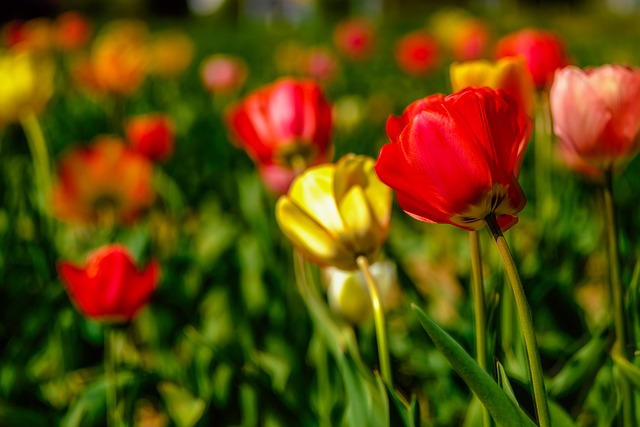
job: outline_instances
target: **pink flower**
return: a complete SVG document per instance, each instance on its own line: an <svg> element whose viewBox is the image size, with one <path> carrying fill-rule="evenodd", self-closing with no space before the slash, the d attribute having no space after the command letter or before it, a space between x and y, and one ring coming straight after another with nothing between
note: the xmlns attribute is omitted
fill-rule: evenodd
<svg viewBox="0 0 640 427"><path fill-rule="evenodd" d="M225 93L232 92L239 89L244 85L247 75L247 67L242 59L227 55L218 54L210 56L201 64L200 74L204 87L212 93Z"/></svg>
<svg viewBox="0 0 640 427"><path fill-rule="evenodd" d="M560 154L570 168L591 176L599 177L606 169L615 168L635 156L640 147L640 69L615 65L607 65L586 70L571 66L558 71L551 89L550 97L555 133L558 137Z"/></svg>

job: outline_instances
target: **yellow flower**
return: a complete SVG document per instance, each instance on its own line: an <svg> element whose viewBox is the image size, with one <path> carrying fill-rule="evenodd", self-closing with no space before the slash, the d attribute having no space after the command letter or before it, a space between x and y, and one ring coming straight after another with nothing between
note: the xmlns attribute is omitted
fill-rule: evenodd
<svg viewBox="0 0 640 427"><path fill-rule="evenodd" d="M369 319L372 313L372 305L364 276L361 271L344 271L331 267L324 270L324 276L327 283L327 294L330 308L344 320L353 325L361 324ZM398 305L400 298L400 290L398 286L396 265L389 261L380 261L370 265L370 271L374 279L380 295L380 301L386 311Z"/></svg>
<svg viewBox="0 0 640 427"><path fill-rule="evenodd" d="M506 57L493 62L485 60L470 61L450 64L450 78L453 91L457 92L468 87L479 87L486 86L496 90L502 89L514 98L528 115L532 117L535 100L535 85L523 57Z"/></svg>
<svg viewBox="0 0 640 427"><path fill-rule="evenodd" d="M282 231L307 258L321 266L331 266L344 270L357 270L356 258L361 255L373 262L381 245L386 237L390 218L392 194L392 190L378 179L374 170L375 159L365 156L349 154L342 158L335 164L324 164L310 168L295 179L287 195L281 196L276 205L276 218Z"/></svg>
<svg viewBox="0 0 640 427"><path fill-rule="evenodd" d="M24 115L28 113L39 113L47 103L53 94L54 67L52 62L45 58L26 51L10 53L0 51L0 124L4 124L17 121Z"/></svg>

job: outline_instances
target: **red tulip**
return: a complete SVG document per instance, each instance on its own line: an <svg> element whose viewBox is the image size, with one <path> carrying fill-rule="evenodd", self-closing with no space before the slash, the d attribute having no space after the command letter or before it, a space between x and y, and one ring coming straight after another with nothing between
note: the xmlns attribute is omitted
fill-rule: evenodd
<svg viewBox="0 0 640 427"><path fill-rule="evenodd" d="M294 177L305 167L329 161L332 155L330 142L332 122L331 107L325 98L318 84L310 80L284 78L268 86L258 89L243 100L229 109L226 118L227 126L235 143L245 150L258 167L266 186L273 191L279 194L285 193Z"/></svg>
<svg viewBox="0 0 640 427"><path fill-rule="evenodd" d="M375 34L374 29L370 22L363 19L352 19L339 23L336 27L333 35L336 46L341 53L348 58L355 60L363 60L368 58L371 54L373 50L375 42Z"/></svg>
<svg viewBox="0 0 640 427"><path fill-rule="evenodd" d="M640 69L611 65L607 65L583 71L576 67L570 66L558 71L551 89L550 98L555 133L558 137L560 154L571 168L592 176L599 176L607 169L616 167L635 156L640 148Z"/></svg>
<svg viewBox="0 0 640 427"><path fill-rule="evenodd" d="M398 66L405 72L411 75L418 76L427 74L435 69L439 61L440 49L435 39L427 33L423 31L415 31L404 36L396 43L395 50L395 56Z"/></svg>
<svg viewBox="0 0 640 427"><path fill-rule="evenodd" d="M143 115L131 118L125 125L125 132L129 141L137 152L143 155L153 161L165 161L172 156L174 145L174 127L172 119L165 114L157 113L153 114Z"/></svg>
<svg viewBox="0 0 640 427"><path fill-rule="evenodd" d="M89 255L85 266L79 268L68 262L58 262L58 272L70 298L81 313L90 318L105 323L113 323L130 322L149 301L157 285L159 277L159 264L155 261L151 261L142 272L138 270L126 248L116 244L103 247Z"/></svg>
<svg viewBox="0 0 640 427"><path fill-rule="evenodd" d="M496 59L508 56L523 56L532 75L535 84L538 89L543 89L552 83L555 71L569 64L569 59L567 55L563 41L553 32L534 29L526 29L510 34L504 37L497 42L495 54Z"/></svg>
<svg viewBox="0 0 640 427"><path fill-rule="evenodd" d="M87 43L91 35L92 28L90 22L80 13L69 11L58 16L55 22L55 33L57 45L62 50L68 51L80 48Z"/></svg>
<svg viewBox="0 0 640 427"><path fill-rule="evenodd" d="M531 130L530 120L513 99L501 90L495 91L488 88L469 88L450 96L434 95L411 104L400 117L390 117L387 124L388 133L391 143L382 147L375 169L380 179L396 191L398 202L404 211L416 219L432 223L448 223L470 231L484 227L484 218L494 213L505 230L517 222L517 214L525 207L526 199L516 177Z"/></svg>

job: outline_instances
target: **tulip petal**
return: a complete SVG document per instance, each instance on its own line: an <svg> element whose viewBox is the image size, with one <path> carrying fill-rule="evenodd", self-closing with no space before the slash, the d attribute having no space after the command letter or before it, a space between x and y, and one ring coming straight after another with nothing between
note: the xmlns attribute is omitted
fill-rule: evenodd
<svg viewBox="0 0 640 427"><path fill-rule="evenodd" d="M160 269L159 264L155 261L151 261L141 273L136 271L129 287L127 294L123 296L121 307L122 314L129 320L133 319L139 310L143 308L148 301L155 290L158 280Z"/></svg>
<svg viewBox="0 0 640 427"><path fill-rule="evenodd" d="M351 237L349 240L353 247L354 252L362 254L368 253L372 247L376 248L378 240L372 237L367 238L373 230L372 228L377 225L372 217L367 198L361 186L352 186L344 196L340 202L338 207L347 232Z"/></svg>
<svg viewBox="0 0 640 427"><path fill-rule="evenodd" d="M314 262L323 266L332 265L342 269L352 269L356 267L355 260L337 240L327 232L325 228L287 196L281 196L276 205L276 217L278 224L285 236L309 258Z"/></svg>
<svg viewBox="0 0 640 427"><path fill-rule="evenodd" d="M334 239L338 238L340 234L344 232L345 228L338 210L334 196L334 178L335 166L331 164L327 164L310 168L302 174L293 182L289 191L289 196L293 202L318 224L320 224Z"/></svg>
<svg viewBox="0 0 640 427"><path fill-rule="evenodd" d="M57 266L58 272L69 296L71 300L74 304L81 312L90 317L98 316L101 313L97 303L96 292L93 280L87 276L86 271L71 264L66 262L59 262Z"/></svg>
<svg viewBox="0 0 640 427"><path fill-rule="evenodd" d="M606 65L588 71L587 78L592 88L596 91L612 114L607 133L612 134L601 147L608 155L616 157L627 154L631 144L633 144L640 129L640 75L640 71L622 66Z"/></svg>
<svg viewBox="0 0 640 427"><path fill-rule="evenodd" d="M554 131L560 143L572 147L567 151L584 154L593 152L597 147L599 138L611 118L611 113L602 99L591 86L585 73L577 67L569 66L557 72L550 93L551 111L552 109Z"/></svg>

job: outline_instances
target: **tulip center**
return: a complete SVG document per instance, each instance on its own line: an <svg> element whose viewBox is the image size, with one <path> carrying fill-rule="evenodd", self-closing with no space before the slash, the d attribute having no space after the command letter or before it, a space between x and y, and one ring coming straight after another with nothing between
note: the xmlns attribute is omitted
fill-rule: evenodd
<svg viewBox="0 0 640 427"><path fill-rule="evenodd" d="M317 155L318 151L316 146L307 142L295 141L295 142L281 146L275 154L275 162L290 169L301 172L309 166Z"/></svg>
<svg viewBox="0 0 640 427"><path fill-rule="evenodd" d="M508 196L508 188L499 184L494 184L491 188L481 199L478 203L469 206L465 212L453 215L450 219L453 223L462 225L462 226L474 229L481 229L484 225L484 219L491 214L501 215L508 214L515 214L514 210L509 202Z"/></svg>
<svg viewBox="0 0 640 427"><path fill-rule="evenodd" d="M121 204L118 198L112 195L106 194L102 194L93 200L91 204L95 219L98 225L106 227L111 227L115 225L119 215Z"/></svg>

